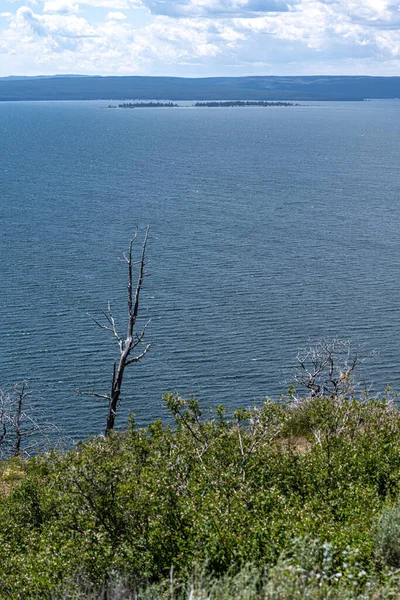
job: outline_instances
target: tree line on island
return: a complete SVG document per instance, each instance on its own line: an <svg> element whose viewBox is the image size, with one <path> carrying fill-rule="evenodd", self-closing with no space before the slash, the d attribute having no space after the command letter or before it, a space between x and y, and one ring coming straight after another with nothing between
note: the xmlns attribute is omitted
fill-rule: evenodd
<svg viewBox="0 0 400 600"><path fill-rule="evenodd" d="M209 102L197 102L193 105L196 107L267 107L286 106L284 107L293 106L299 106L299 104L295 104L290 102L280 101L275 102L263 101L223 101L221 102L211 101Z"/></svg>
<svg viewBox="0 0 400 600"><path fill-rule="evenodd" d="M170 102L134 102L130 103L123 103L118 105L118 108L167 108L178 107L178 104ZM109 108L116 108L116 106L111 106L110 104Z"/></svg>
<svg viewBox="0 0 400 600"><path fill-rule="evenodd" d="M279 101L270 102L268 101L244 101L238 100L236 101L215 101L197 102L189 106L192 107L216 107L220 108L233 107L287 107L300 106L299 104L295 104L291 102ZM178 103L166 102L125 102L118 105L109 105L108 108L123 108L127 109L136 108L172 108L179 107Z"/></svg>

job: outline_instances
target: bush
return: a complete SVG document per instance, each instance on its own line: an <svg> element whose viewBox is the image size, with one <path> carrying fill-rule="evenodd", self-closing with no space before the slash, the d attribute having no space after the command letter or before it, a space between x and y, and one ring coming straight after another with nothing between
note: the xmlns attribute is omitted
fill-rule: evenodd
<svg viewBox="0 0 400 600"><path fill-rule="evenodd" d="M138 588L127 580L118 579L111 581L107 587L97 590L90 590L78 587L75 593L77 598L104 600L126 600L131 597L140 600L325 600L374 600L391 598L400 599L400 580L396 577L390 577L383 583L376 578L367 578L367 572L360 567L358 552L349 548L341 553L331 544L322 543L318 540L302 539L293 540L291 547L280 556L275 566L270 569L260 569L251 564L245 565L237 572L229 572L219 577L207 574L207 569L195 568L187 580L176 580L172 569L169 578L155 585ZM64 591L64 598L71 598L71 589ZM344 567L342 571L336 569L339 562Z"/></svg>
<svg viewBox="0 0 400 600"><path fill-rule="evenodd" d="M383 509L400 494L400 415L390 402L373 400L339 400L317 398L297 407L268 401L261 407L237 411L230 417L222 406L206 419L195 399L186 400L170 394L165 399L177 425L173 428L157 421L145 429L138 429L132 421L127 431L88 440L69 452L45 454L19 463L18 477L9 475L16 466L4 464L4 489L0 499L0 597L21 598L55 598L69 588L71 599L78 581L81 589L107 589L111 581L122 581L134 589L154 589L168 581L172 566L177 587L190 581L196 564L205 565L202 581L214 586L231 585L246 575L245 565L252 564L248 585L259 594L261 588L274 595L265 598L292 597L278 594L278 586L312 586L316 595L322 580L326 590L342 590L345 581L362 581L357 573L365 571L370 579L376 576L374 529ZM298 445L294 437L300 411L308 446ZM299 538L320 542L295 543Z"/></svg>
<svg viewBox="0 0 400 600"><path fill-rule="evenodd" d="M378 524L375 535L376 556L390 567L399 568L400 566L400 502L398 502L392 507L384 510Z"/></svg>

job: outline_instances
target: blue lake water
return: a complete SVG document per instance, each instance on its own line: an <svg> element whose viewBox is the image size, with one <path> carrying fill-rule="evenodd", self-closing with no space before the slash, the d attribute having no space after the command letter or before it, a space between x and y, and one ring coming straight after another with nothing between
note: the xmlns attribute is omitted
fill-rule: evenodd
<svg viewBox="0 0 400 600"><path fill-rule="evenodd" d="M399 288L400 278L400 102L329 103L290 108L166 109L104 110L105 102L0 103L0 253L1 257L0 314L0 386L27 379L47 417L76 439L101 432L105 424L106 402L76 395L75 389L108 392L117 345L113 338L95 326L86 313L98 314L110 301L123 331L126 319L126 265L122 256L137 223L141 236L147 223L151 224L148 276L142 296L141 323L151 317L146 340L154 345L144 361L128 369L117 424L124 425L131 410L142 425L165 414L160 397L168 390L193 391L206 407L224 403L231 408L261 402L268 395L275 398L287 388L298 347L324 337L340 336L381 352L364 365L359 377L379 391L390 381L399 390L400 336Z"/></svg>

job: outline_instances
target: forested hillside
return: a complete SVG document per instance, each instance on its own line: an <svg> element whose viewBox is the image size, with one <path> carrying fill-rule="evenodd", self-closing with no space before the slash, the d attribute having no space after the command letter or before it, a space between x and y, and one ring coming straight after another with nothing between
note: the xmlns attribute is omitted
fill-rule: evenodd
<svg viewBox="0 0 400 600"><path fill-rule="evenodd" d="M195 78L125 76L117 77L55 76L57 77L7 78L0 79L0 101L11 100L69 100L122 99L185 100L361 100L368 98L400 98L400 77L310 76L280 77L275 76Z"/></svg>

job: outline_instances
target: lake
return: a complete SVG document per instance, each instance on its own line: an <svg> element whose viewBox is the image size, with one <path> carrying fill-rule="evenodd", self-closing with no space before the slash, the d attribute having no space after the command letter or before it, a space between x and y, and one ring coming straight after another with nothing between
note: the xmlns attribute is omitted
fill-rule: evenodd
<svg viewBox="0 0 400 600"><path fill-rule="evenodd" d="M255 108L184 108L107 110L107 102L0 103L0 215L1 223L0 350L1 388L23 379L27 380L46 418L59 424L74 440L104 431L107 402L77 395L76 389L109 392L113 360L119 355L115 338L94 325L87 313L98 316L110 300L122 332L126 326L126 264L122 255L138 224L140 239L150 223L148 278L143 289L139 326L151 317L145 341L154 344L147 358L127 371L117 423L122 427L133 410L140 425L166 415L161 398L164 392L194 393L205 407L224 403L230 408L260 403L268 395L275 399L288 388L298 348L322 337L339 337L381 352L363 365L358 377L376 392L390 382L399 390L400 334L399 292L400 272L400 101L380 101L359 103L317 103L299 107Z"/></svg>

